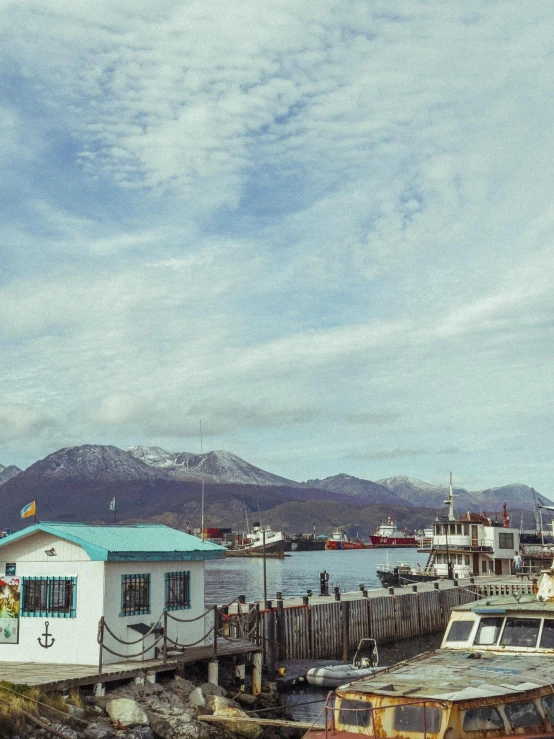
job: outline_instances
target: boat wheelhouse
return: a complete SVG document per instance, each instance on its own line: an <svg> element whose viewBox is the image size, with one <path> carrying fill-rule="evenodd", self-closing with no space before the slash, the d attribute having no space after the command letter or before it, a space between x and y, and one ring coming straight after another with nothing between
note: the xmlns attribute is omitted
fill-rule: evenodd
<svg viewBox="0 0 554 739"><path fill-rule="evenodd" d="M381 739L478 739L485 736L501 739L512 736L541 738L554 737L554 568L542 573L537 594L506 596L483 599L454 608L440 649L397 665L336 689L327 699L325 731L309 731L309 739L351 739L354 733Z"/></svg>

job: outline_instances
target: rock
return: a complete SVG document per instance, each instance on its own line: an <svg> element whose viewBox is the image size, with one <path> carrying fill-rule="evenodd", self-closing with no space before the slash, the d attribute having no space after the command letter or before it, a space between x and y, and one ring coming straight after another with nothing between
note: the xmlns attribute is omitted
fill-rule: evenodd
<svg viewBox="0 0 554 739"><path fill-rule="evenodd" d="M257 739L263 732L259 725L248 721L228 721L230 722L221 721L220 723L227 731L249 739ZM248 718L247 714L239 708L225 706L213 713L217 716L227 716L231 718L237 718L241 717Z"/></svg>
<svg viewBox="0 0 554 739"><path fill-rule="evenodd" d="M124 733L124 739L154 739L154 735L149 727L142 726L133 729Z"/></svg>
<svg viewBox="0 0 554 739"><path fill-rule="evenodd" d="M193 705L202 707L206 705L206 697L201 687L197 687L190 693L188 697L188 701Z"/></svg>
<svg viewBox="0 0 554 739"><path fill-rule="evenodd" d="M52 723L52 728L59 732L69 739L78 739L78 735L76 731L73 730L67 726L59 722L54 722L56 723Z"/></svg>
<svg viewBox="0 0 554 739"><path fill-rule="evenodd" d="M236 702L224 697L218 696L207 696L205 703L206 707L214 714L219 710L225 708L238 708L240 707Z"/></svg>
<svg viewBox="0 0 554 739"><path fill-rule="evenodd" d="M125 726L149 725L149 717L137 702L128 698L116 698L109 701L106 706L106 710L111 719Z"/></svg>
<svg viewBox="0 0 554 739"><path fill-rule="evenodd" d="M171 727L168 721L164 718L157 716L152 716L150 725L154 733L162 739L170 739L172 732Z"/></svg>
<svg viewBox="0 0 554 739"><path fill-rule="evenodd" d="M66 704L69 715L75 718L83 718L85 714L85 709L82 708L69 703Z"/></svg>
<svg viewBox="0 0 554 739"><path fill-rule="evenodd" d="M239 692L234 698L235 701L241 704L250 706L256 704L258 700L257 696L244 692Z"/></svg>
<svg viewBox="0 0 554 739"><path fill-rule="evenodd" d="M226 697L228 692L225 689L218 685L213 684L208 682L203 684L200 686L205 696L209 696L207 695Z"/></svg>
<svg viewBox="0 0 554 739"><path fill-rule="evenodd" d="M196 687L193 683L188 680L176 676L173 680L167 682L160 685L163 689L174 693L184 701L188 698L188 696Z"/></svg>
<svg viewBox="0 0 554 739"><path fill-rule="evenodd" d="M84 731L84 736L88 739L111 739L116 736L112 726L103 721L89 725Z"/></svg>

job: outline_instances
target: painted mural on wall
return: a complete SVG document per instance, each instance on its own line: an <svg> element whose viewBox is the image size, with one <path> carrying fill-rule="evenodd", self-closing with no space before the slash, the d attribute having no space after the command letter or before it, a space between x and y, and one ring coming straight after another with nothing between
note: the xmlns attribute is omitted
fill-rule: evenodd
<svg viewBox="0 0 554 739"><path fill-rule="evenodd" d="M18 644L19 628L20 598L20 578L7 576L0 577L0 643L4 644L9 643Z"/></svg>

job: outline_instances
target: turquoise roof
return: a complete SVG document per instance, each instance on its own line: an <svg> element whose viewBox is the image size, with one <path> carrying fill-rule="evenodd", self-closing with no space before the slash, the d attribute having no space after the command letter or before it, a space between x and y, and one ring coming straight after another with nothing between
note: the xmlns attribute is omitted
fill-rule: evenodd
<svg viewBox="0 0 554 739"><path fill-rule="evenodd" d="M39 531L48 533L81 546L94 561L163 561L200 560L221 558L225 556L225 548L210 542L203 542L197 537L161 524L109 525L90 525L79 523L44 522L33 525L0 539L0 548L22 538L30 536Z"/></svg>

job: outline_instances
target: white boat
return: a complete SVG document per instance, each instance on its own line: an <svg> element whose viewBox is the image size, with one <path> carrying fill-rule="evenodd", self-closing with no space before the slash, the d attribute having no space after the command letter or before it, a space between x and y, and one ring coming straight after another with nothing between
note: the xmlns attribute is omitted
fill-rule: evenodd
<svg viewBox="0 0 554 739"><path fill-rule="evenodd" d="M426 563L421 565L409 565L403 562L378 565L377 576L384 587L399 586L440 579L461 579L482 575L499 576L511 574L514 552L520 550L520 530L510 527L510 521L505 505L502 521L494 521L486 516L468 512L459 518L454 509L454 497L450 480L450 491L447 499L448 511L446 516L438 516L430 532L426 531L419 541L419 551L428 557Z"/></svg>
<svg viewBox="0 0 554 739"><path fill-rule="evenodd" d="M306 674L306 681L311 685L317 687L338 687L375 673L378 665L378 654L375 639L362 639L359 644L352 663L310 668Z"/></svg>
<svg viewBox="0 0 554 739"><path fill-rule="evenodd" d="M274 557L280 557L284 556L285 542L285 535L281 532L275 532L268 526L262 527L259 522L254 522L252 528L252 530L244 535L242 543L232 549L227 550L227 556L262 556L265 549L265 554Z"/></svg>

